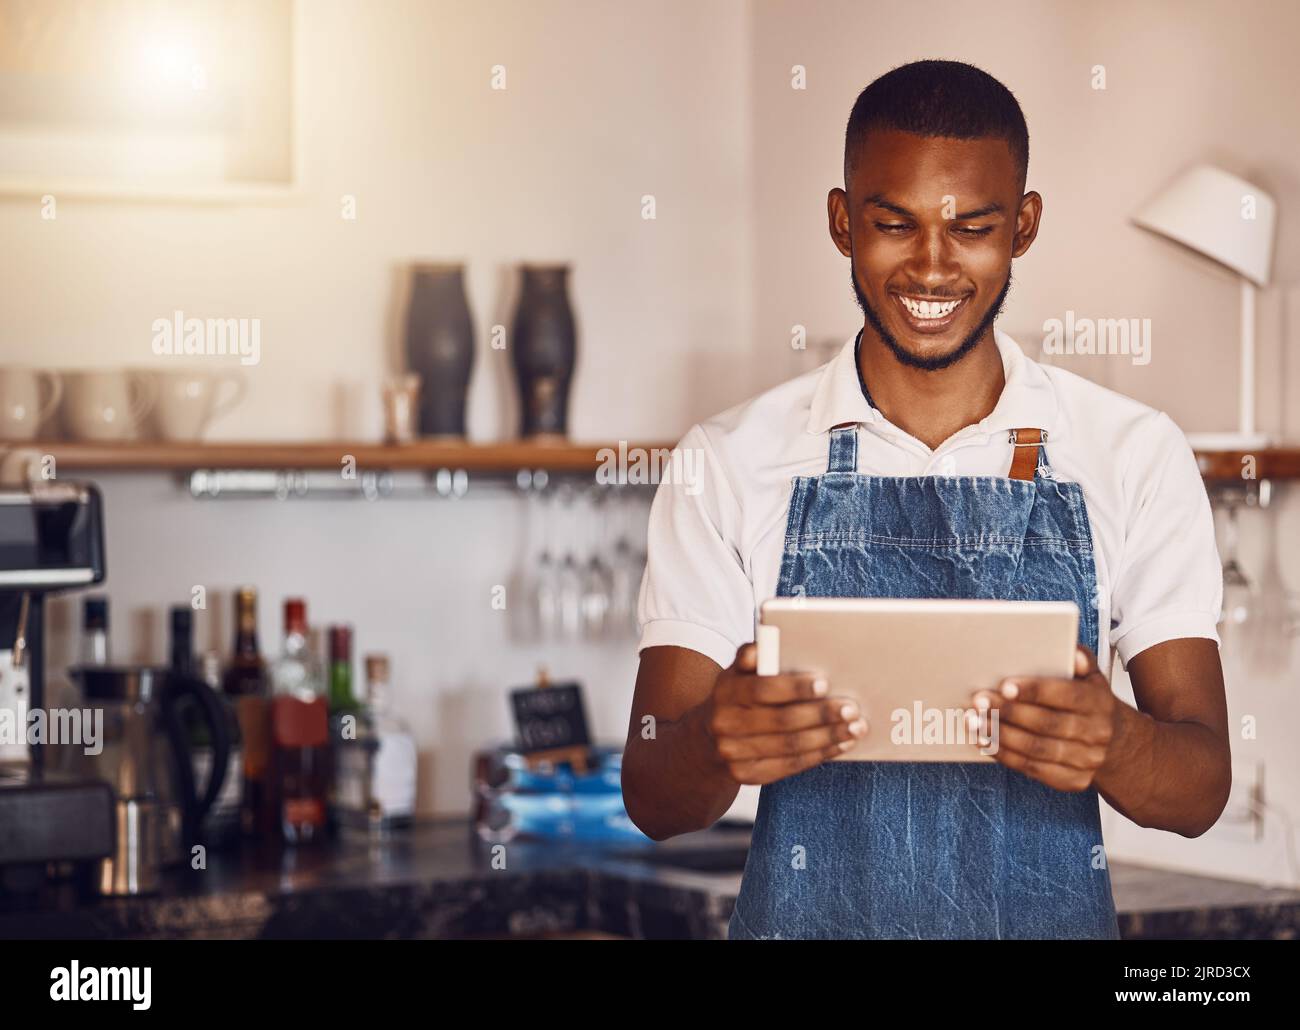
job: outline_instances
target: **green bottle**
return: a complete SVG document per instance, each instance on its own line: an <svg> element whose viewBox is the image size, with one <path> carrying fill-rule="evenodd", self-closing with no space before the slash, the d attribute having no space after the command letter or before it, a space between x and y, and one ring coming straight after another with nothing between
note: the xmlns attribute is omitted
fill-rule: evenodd
<svg viewBox="0 0 1300 1030"><path fill-rule="evenodd" d="M331 714L355 713L360 707L352 690L351 630L349 626L343 625L330 626L328 633L329 647L329 706Z"/></svg>

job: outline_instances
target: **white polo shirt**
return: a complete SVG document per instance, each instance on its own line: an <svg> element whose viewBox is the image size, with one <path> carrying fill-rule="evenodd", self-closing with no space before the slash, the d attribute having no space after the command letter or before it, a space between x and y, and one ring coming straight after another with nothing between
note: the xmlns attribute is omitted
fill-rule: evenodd
<svg viewBox="0 0 1300 1030"><path fill-rule="evenodd" d="M640 648L670 644L695 650L726 668L740 645L753 640L758 605L776 594L793 477L825 473L832 425L857 422L859 473L883 476L1007 476L1013 456L1007 430L1024 427L1047 430L1046 452L1055 478L1081 484L1092 530L1099 591L1099 662L1109 671L1113 647L1126 667L1134 654L1169 639L1196 637L1215 639L1223 584L1210 505L1193 453L1181 431L1167 415L1066 371L1031 361L1008 335L994 331L1004 367L1006 385L991 415L961 430L934 450L890 423L864 397L855 365L854 334L831 362L692 427L680 441L654 499L649 518L646 567L639 598Z"/></svg>

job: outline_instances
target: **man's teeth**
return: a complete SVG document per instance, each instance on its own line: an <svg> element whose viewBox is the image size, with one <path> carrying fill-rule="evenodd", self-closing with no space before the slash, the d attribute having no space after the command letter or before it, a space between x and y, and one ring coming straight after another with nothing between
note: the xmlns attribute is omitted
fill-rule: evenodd
<svg viewBox="0 0 1300 1030"><path fill-rule="evenodd" d="M915 301L901 295L899 299L915 318L926 319L937 319L945 317L953 311L961 302L961 300L946 302Z"/></svg>

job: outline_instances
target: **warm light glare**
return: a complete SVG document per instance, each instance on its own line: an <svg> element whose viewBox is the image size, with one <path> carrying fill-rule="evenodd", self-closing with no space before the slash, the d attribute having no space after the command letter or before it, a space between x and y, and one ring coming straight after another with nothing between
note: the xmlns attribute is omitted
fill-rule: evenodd
<svg viewBox="0 0 1300 1030"><path fill-rule="evenodd" d="M159 34L145 39L138 49L136 63L141 85L152 90L167 90L183 88L194 88L196 83L202 79L202 69L198 63L195 50L189 41L178 35L171 36Z"/></svg>

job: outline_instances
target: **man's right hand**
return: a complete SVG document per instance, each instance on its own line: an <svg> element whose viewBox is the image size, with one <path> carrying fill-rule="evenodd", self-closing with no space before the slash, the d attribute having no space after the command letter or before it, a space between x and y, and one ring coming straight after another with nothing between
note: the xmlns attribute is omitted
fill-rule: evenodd
<svg viewBox="0 0 1300 1030"><path fill-rule="evenodd" d="M734 663L719 674L710 698L697 710L715 759L738 784L762 785L799 773L845 753L867 734L869 728L854 700L830 697L827 681L806 674L756 675L756 645L746 643L738 651Z"/></svg>

